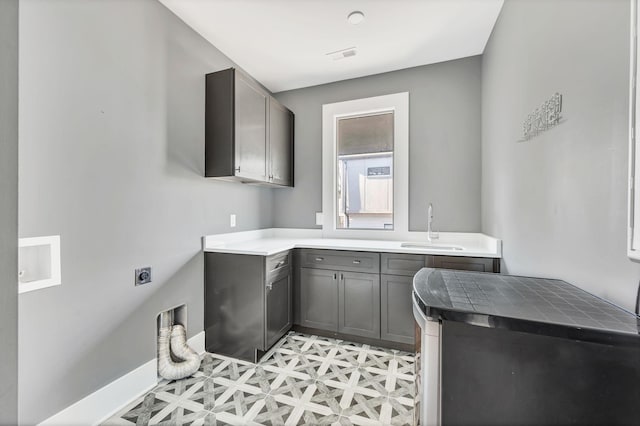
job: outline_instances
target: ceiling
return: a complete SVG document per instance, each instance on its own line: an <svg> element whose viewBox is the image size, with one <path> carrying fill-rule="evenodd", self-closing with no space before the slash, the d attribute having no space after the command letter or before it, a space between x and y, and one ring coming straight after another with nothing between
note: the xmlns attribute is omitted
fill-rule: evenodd
<svg viewBox="0 0 640 426"><path fill-rule="evenodd" d="M277 92L482 54L504 0L159 0L180 18L270 90ZM335 60L325 54L352 47L357 49L356 56ZM365 14L365 20L356 26L347 21L348 13L358 10Z"/></svg>

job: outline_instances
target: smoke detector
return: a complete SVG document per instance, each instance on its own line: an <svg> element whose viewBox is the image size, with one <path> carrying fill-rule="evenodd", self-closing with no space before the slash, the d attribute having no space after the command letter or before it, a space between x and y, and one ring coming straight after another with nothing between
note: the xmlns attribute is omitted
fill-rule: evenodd
<svg viewBox="0 0 640 426"><path fill-rule="evenodd" d="M365 16L362 11L353 11L348 15L347 20L350 24L354 25L358 25L359 24L364 20Z"/></svg>
<svg viewBox="0 0 640 426"><path fill-rule="evenodd" d="M333 52L327 53L326 55L335 61L335 60L339 60L355 56L357 52L355 47L352 47L344 49Z"/></svg>

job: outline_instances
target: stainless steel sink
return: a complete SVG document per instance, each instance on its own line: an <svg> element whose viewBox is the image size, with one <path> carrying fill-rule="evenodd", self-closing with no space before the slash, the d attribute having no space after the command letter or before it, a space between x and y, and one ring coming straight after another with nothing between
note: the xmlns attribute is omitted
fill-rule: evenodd
<svg viewBox="0 0 640 426"><path fill-rule="evenodd" d="M459 246L440 245L436 244L419 242L404 242L406 243L401 243L401 247L406 248L411 248L432 250L453 251L460 251L464 249Z"/></svg>

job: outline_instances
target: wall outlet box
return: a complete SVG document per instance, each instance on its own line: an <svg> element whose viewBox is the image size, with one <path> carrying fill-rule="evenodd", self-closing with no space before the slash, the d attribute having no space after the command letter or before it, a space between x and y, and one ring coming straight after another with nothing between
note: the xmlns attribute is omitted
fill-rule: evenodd
<svg viewBox="0 0 640 426"><path fill-rule="evenodd" d="M321 212L316 212L316 225L321 226L323 225L323 213Z"/></svg>
<svg viewBox="0 0 640 426"><path fill-rule="evenodd" d="M61 284L60 239L60 235L43 237L21 238L18 241L18 292L21 293L40 289Z"/></svg>
<svg viewBox="0 0 640 426"><path fill-rule="evenodd" d="M151 267L145 267L141 268L137 268L135 271L135 285L137 286L149 283L151 282Z"/></svg>
<svg viewBox="0 0 640 426"><path fill-rule="evenodd" d="M236 216L235 214L231 214L230 217L230 227L236 227Z"/></svg>

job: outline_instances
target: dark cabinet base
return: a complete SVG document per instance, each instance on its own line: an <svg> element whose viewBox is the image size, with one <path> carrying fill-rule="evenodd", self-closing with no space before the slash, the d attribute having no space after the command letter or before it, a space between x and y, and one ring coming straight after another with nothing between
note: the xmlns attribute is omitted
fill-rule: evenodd
<svg viewBox="0 0 640 426"><path fill-rule="evenodd" d="M264 261L260 256L246 256L218 253L206 253L205 258L205 343L207 351L251 361L255 361L256 349L264 348L264 291L263 287Z"/></svg>
<svg viewBox="0 0 640 426"><path fill-rule="evenodd" d="M207 351L253 362L257 362L266 351L291 329L292 321L292 288L289 252L268 256L220 253L205 253L204 319L205 339L205 347Z"/></svg>
<svg viewBox="0 0 640 426"><path fill-rule="evenodd" d="M297 331L377 346L414 352L414 324L411 301L413 275L425 265L436 263L442 266L470 269L496 270L499 260L478 258L456 258L448 256L429 256L408 254L309 249L297 249L265 257L241 254L205 253L205 344L208 351L252 361L256 361L291 328L292 322Z"/></svg>

